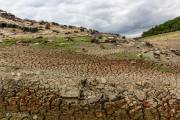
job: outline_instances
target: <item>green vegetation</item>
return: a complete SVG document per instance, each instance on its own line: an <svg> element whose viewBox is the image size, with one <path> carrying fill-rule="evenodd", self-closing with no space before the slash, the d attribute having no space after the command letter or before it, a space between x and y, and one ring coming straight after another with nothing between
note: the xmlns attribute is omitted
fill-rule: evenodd
<svg viewBox="0 0 180 120"><path fill-rule="evenodd" d="M147 31L142 34L142 37L152 36L155 35L165 33L171 32L178 31L180 30L180 17L178 17L172 20L170 20L164 23L154 27Z"/></svg>
<svg viewBox="0 0 180 120"><path fill-rule="evenodd" d="M65 47L81 44L86 44L90 42L90 37L86 36L78 36L76 37L55 37L49 38L45 37L47 38L42 37L32 38L20 38L12 39L8 39L2 40L4 41L0 43L0 45L13 45L17 44L22 45L30 45L42 47L50 47L52 48Z"/></svg>
<svg viewBox="0 0 180 120"><path fill-rule="evenodd" d="M5 68L5 71L9 72L10 71L15 71L20 69L20 67L12 65L0 65L0 69L3 68Z"/></svg>
<svg viewBox="0 0 180 120"><path fill-rule="evenodd" d="M168 66L164 64L158 63L153 63L151 67L152 69L157 70L161 72L173 72L173 70Z"/></svg>
<svg viewBox="0 0 180 120"><path fill-rule="evenodd" d="M146 58L143 54L136 52L120 52L122 53L117 53L113 55L115 58L115 59L122 60L143 60L147 58L147 56Z"/></svg>
<svg viewBox="0 0 180 120"><path fill-rule="evenodd" d="M7 39L3 40L3 42L0 42L0 45L4 45L9 46L16 44L16 40L14 39Z"/></svg>
<svg viewBox="0 0 180 120"><path fill-rule="evenodd" d="M156 70L162 72L178 72L177 70L173 69L165 64L164 63L160 63L152 60L146 56L140 53L136 52L120 52L122 53L117 53L113 55L113 59L114 58L118 60L134 60L143 61L147 63L147 67L153 70Z"/></svg>

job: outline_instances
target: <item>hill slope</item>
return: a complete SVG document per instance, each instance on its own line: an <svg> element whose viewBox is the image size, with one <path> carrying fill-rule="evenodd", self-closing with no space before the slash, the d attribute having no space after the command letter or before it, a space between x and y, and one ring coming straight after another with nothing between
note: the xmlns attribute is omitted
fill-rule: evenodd
<svg viewBox="0 0 180 120"><path fill-rule="evenodd" d="M170 20L162 24L156 26L147 31L142 34L142 37L145 37L159 34L171 32L175 31L179 31L180 29L180 17L178 17L172 20Z"/></svg>
<svg viewBox="0 0 180 120"><path fill-rule="evenodd" d="M147 41L152 43L160 47L172 49L180 49L180 31L175 31L177 32L172 32L160 34L152 36L145 37L139 40Z"/></svg>
<svg viewBox="0 0 180 120"><path fill-rule="evenodd" d="M0 38L14 37L21 36L19 37L26 36L40 36L38 35L47 36L60 36L58 35L65 36L70 36L79 35L77 36L89 35L92 33L98 32L97 31L90 29L89 29L82 27L78 27L69 25L61 25L57 23L54 22L38 21L26 19L23 19L19 18L12 14L2 10L0 10Z"/></svg>

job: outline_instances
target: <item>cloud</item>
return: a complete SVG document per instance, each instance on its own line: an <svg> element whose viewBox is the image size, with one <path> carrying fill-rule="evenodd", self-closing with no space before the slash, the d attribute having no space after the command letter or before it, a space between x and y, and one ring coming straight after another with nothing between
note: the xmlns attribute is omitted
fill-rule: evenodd
<svg viewBox="0 0 180 120"><path fill-rule="evenodd" d="M6 10L9 12L11 12L19 17L40 20L55 21L64 24L68 24L86 27L96 29L103 32L110 32L123 34L131 36L135 35L140 35L144 31L157 24L159 24L167 20L175 17L180 16L180 0L115 0L111 1L103 0L5 0L0 0L0 9Z"/></svg>

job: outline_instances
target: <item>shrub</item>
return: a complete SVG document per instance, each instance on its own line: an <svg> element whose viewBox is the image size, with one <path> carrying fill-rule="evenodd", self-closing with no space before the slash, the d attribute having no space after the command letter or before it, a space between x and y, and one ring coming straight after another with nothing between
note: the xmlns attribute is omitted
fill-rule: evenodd
<svg viewBox="0 0 180 120"><path fill-rule="evenodd" d="M91 41L91 43L97 43L98 45L99 41L99 40L95 38L92 38Z"/></svg>
<svg viewBox="0 0 180 120"><path fill-rule="evenodd" d="M52 25L59 26L59 24L55 22L52 22Z"/></svg>
<svg viewBox="0 0 180 120"><path fill-rule="evenodd" d="M126 39L126 37L124 36L122 36L122 39Z"/></svg>
<svg viewBox="0 0 180 120"><path fill-rule="evenodd" d="M45 26L45 29L50 29L50 24L48 22Z"/></svg>

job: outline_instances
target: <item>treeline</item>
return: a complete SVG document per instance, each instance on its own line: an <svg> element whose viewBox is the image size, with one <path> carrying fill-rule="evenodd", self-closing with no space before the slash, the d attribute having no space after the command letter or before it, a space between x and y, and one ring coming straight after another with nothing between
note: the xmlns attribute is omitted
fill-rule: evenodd
<svg viewBox="0 0 180 120"><path fill-rule="evenodd" d="M145 37L159 34L171 32L178 31L180 30L180 17L178 17L172 20L170 20L162 24L156 26L147 31L142 34L142 37Z"/></svg>

